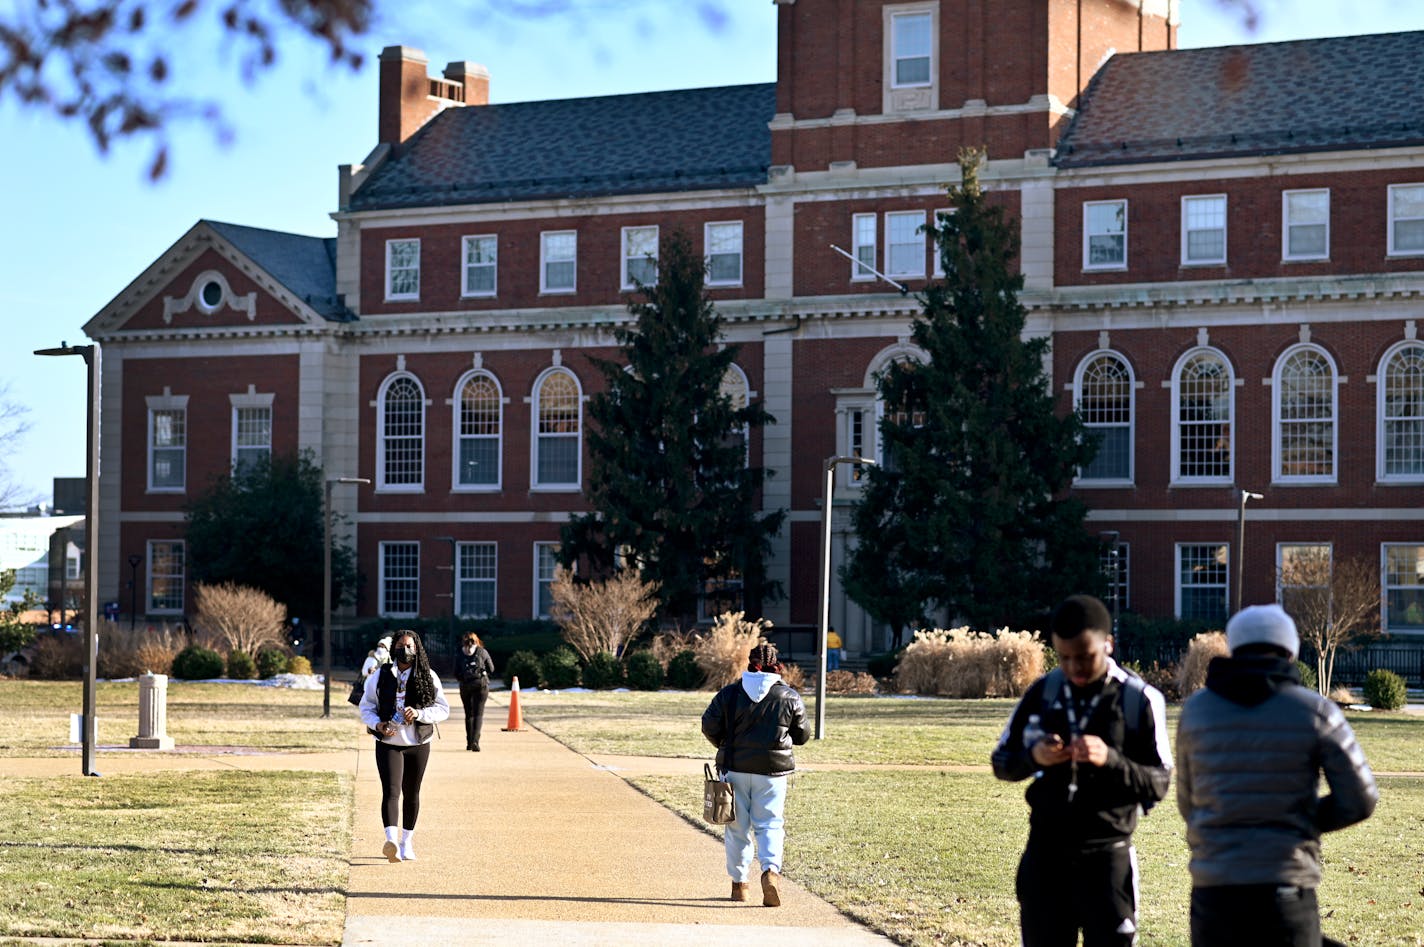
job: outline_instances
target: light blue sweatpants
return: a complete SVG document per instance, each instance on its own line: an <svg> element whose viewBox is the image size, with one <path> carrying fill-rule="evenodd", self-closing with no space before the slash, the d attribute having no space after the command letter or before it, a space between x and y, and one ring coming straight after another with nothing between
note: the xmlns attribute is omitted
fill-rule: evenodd
<svg viewBox="0 0 1424 947"><path fill-rule="evenodd" d="M788 779L787 775L774 777L729 771L725 776L733 786L736 820L724 826L724 841L728 873L734 882L748 882L754 850L762 869L781 872L784 843L784 809Z"/></svg>

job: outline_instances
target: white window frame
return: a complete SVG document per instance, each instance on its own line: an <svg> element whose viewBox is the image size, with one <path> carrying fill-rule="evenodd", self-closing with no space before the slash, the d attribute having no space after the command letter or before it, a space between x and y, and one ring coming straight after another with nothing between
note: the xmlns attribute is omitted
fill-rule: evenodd
<svg viewBox="0 0 1424 947"><path fill-rule="evenodd" d="M1283 485L1298 484L1327 485L1337 483L1339 464L1339 404L1338 391L1340 380L1335 361L1326 350L1314 344L1299 344L1286 349L1277 359L1273 369L1272 382L1272 483ZM1285 390L1283 373L1288 361L1304 351L1323 358L1330 371L1330 407L1328 419L1314 419L1314 423L1328 423L1330 428L1330 473L1323 475L1287 475L1283 469L1285 461L1285 430L1288 423L1313 423L1306 419L1290 422L1283 418L1282 411Z"/></svg>
<svg viewBox="0 0 1424 947"><path fill-rule="evenodd" d="M939 109L941 49L940 26L940 3L936 0L921 0L917 2L888 4L882 8L882 113L888 114ZM929 16L928 76L926 81L900 82L897 66L901 59L918 59L918 56L903 55L896 34L897 19L922 15Z"/></svg>
<svg viewBox="0 0 1424 947"><path fill-rule="evenodd" d="M273 424L273 411L274 394L270 393L261 394L251 392L244 394L229 394L231 427L230 450L231 470L236 473L239 469L239 451L265 450L265 456L270 461L272 454ZM265 445L241 443L241 413L256 410L265 410L267 414L267 440Z"/></svg>
<svg viewBox="0 0 1424 947"><path fill-rule="evenodd" d="M1416 636L1424 633L1424 625L1405 625L1401 623L1391 623L1389 598L1391 589L1409 589L1420 588L1424 583L1424 578L1418 585L1390 584L1390 575L1389 550L1396 548L1416 549L1416 562L1424 562L1424 542L1416 543L1399 542L1381 544L1380 561L1381 605L1381 630L1386 633ZM1416 575L1419 568L1416 564Z"/></svg>
<svg viewBox="0 0 1424 947"><path fill-rule="evenodd" d="M492 617L498 613L498 543L491 541L472 541L468 542L457 542L455 562L456 574L456 614L462 617L474 617L483 618ZM491 589L490 599L492 606L490 612L478 612L469 607L466 601L465 585L467 583L487 583ZM480 551L487 551L491 574L487 576L465 576L465 564L463 553L467 550L474 554Z"/></svg>
<svg viewBox="0 0 1424 947"><path fill-rule="evenodd" d="M727 396L731 399L734 410L742 410L751 404L757 393L751 389L746 372L733 362L728 365L719 387L719 393ZM743 443L743 463L745 468L750 466L750 425L744 423L739 433ZM739 405L738 400L740 394L742 400Z"/></svg>
<svg viewBox="0 0 1424 947"><path fill-rule="evenodd" d="M1330 188L1304 189L1286 190L1282 192L1282 260L1287 261L1313 261L1328 260L1330 256L1331 240L1330 220L1331 216ZM1323 223L1297 223L1292 220L1291 205L1291 198L1300 195L1315 195L1322 193L1325 197L1325 218ZM1291 248L1291 235L1294 227L1311 227L1324 226L1324 248L1322 252L1314 253L1292 253Z"/></svg>
<svg viewBox="0 0 1424 947"><path fill-rule="evenodd" d="M376 411L376 491L398 493L419 493L424 491L426 466L425 448L426 444L426 409L429 405L423 385L415 375L407 371L397 371L388 376L382 383L375 403ZM414 384L418 396L419 412L419 435L402 435L419 441L419 477L418 481L390 483L387 478L387 450L386 419L390 389L399 381L407 379Z"/></svg>
<svg viewBox="0 0 1424 947"><path fill-rule="evenodd" d="M1135 482L1135 401L1137 384L1131 363L1122 352L1110 349L1097 349L1080 360L1074 375L1073 388L1074 410L1081 413L1085 384L1085 375L1089 367L1100 359L1111 358L1120 364L1126 372L1128 391L1128 419L1126 424L1101 424L1084 422L1085 428L1116 428L1125 426L1127 430L1127 475L1123 478L1112 477L1090 478L1084 476L1080 469L1075 476L1075 484L1084 487L1111 487L1132 486Z"/></svg>
<svg viewBox="0 0 1424 947"><path fill-rule="evenodd" d="M925 211L921 210L888 211L884 215L885 251L883 268L886 275L891 277L921 279L925 277L926 246ZM912 246L910 241L895 243L892 239L894 228L892 221L906 220L915 218L913 246L918 251L915 255L918 262L918 269L895 269L894 261L896 247L907 248Z"/></svg>
<svg viewBox="0 0 1424 947"><path fill-rule="evenodd" d="M707 273L706 285L712 287L731 287L742 286L744 279L744 247L745 230L743 221L714 221L704 223L704 247L706 251ZM736 264L737 274L735 279L716 279L713 275L712 263L713 259L712 247L714 228L730 233L734 231L736 235ZM722 257L731 257L731 252L724 252L714 255Z"/></svg>
<svg viewBox="0 0 1424 947"><path fill-rule="evenodd" d="M531 404L530 474L531 492L564 492L579 491L582 481L582 450L583 432L582 413L584 400L581 383L576 375L565 367L557 366L545 370L536 378L532 389ZM577 401L577 431L572 435L565 433L555 433L541 434L540 429L543 388L547 380L555 374L561 374L572 380ZM539 478L539 460L542 441L546 438L566 439L572 436L576 443L576 474L574 480L566 482L542 482Z"/></svg>
<svg viewBox="0 0 1424 947"><path fill-rule="evenodd" d="M548 609L541 609L541 590L551 587L554 577L554 572L557 568L557 557L560 545L558 542L536 541L533 545L533 591L532 616L537 619L546 619L550 618ZM547 577L541 573L541 551L548 549L553 560L552 567ZM552 603L552 593L549 597Z"/></svg>
<svg viewBox="0 0 1424 947"><path fill-rule="evenodd" d="M1403 217L1396 214L1396 194L1405 190L1417 190L1424 191L1424 183L1402 183L1388 186L1387 207L1387 256L1392 257L1412 257L1424 255L1424 247L1417 249L1398 249L1396 237L1396 227L1398 223L1405 222L1424 221L1424 217Z"/></svg>
<svg viewBox="0 0 1424 947"><path fill-rule="evenodd" d="M145 399L147 408L146 465L147 492L178 494L186 492L186 468L188 419L187 414L188 395L176 396L169 394L166 389L163 396L149 396ZM171 444L160 447L156 444L156 417L159 413L181 415L183 432L182 444ZM161 450L181 454L179 483L155 485L155 453Z"/></svg>
<svg viewBox="0 0 1424 947"><path fill-rule="evenodd" d="M1179 542L1174 544L1174 570L1173 574L1174 594L1174 616L1183 619L1182 604L1183 595L1182 568L1183 551L1188 548L1214 547L1225 552L1225 560L1222 565L1224 577L1220 585L1203 583L1192 587L1205 588L1222 588L1223 610L1222 621L1230 614L1232 569L1231 555L1232 551L1229 543L1205 542Z"/></svg>
<svg viewBox="0 0 1424 947"><path fill-rule="evenodd" d="M461 272L462 298L491 298L498 295L498 236L494 234L476 234L462 237L461 252ZM491 286L488 290L471 288L471 271L476 268L489 270L491 277ZM470 257L472 246L480 245L492 250L492 255L488 262L472 263Z"/></svg>
<svg viewBox="0 0 1424 947"><path fill-rule="evenodd" d="M1408 349L1422 349L1420 358L1424 358L1424 341L1406 340L1390 347L1381 358L1376 379L1376 408L1377 482L1391 484L1415 484L1424 482L1424 414L1414 419L1404 415L1394 419L1386 417L1389 370L1394 360ZM1419 473L1390 473L1387 469L1388 458L1387 449L1389 442L1386 432L1387 424L1392 420L1402 423L1414 422L1421 432L1415 438L1421 441Z"/></svg>
<svg viewBox="0 0 1424 947"><path fill-rule="evenodd" d="M656 285L660 243L660 228L656 225L640 225L621 228L620 245L620 257L621 289L625 291L635 290L637 286L631 268L632 264L651 262L652 268L651 278L643 281L644 285L651 286ZM651 233L653 248L652 253L634 251L631 244L636 234L645 237Z"/></svg>
<svg viewBox="0 0 1424 947"><path fill-rule="evenodd" d="M1181 198L1180 213L1181 266L1185 267L1226 265L1228 257L1228 240L1229 206L1226 193L1212 194L1186 195ZM1213 231L1220 229L1222 236L1222 246L1220 256L1209 258L1190 258L1190 234L1197 232ZM1206 201L1220 201L1222 221L1220 228L1190 227L1190 205Z"/></svg>
<svg viewBox="0 0 1424 947"><path fill-rule="evenodd" d="M1233 483L1236 457L1235 442L1237 427L1235 407L1236 379L1231 361L1217 348L1206 346L1197 346L1184 353L1174 366L1171 377L1171 460L1170 483L1174 486L1203 485L1228 485ZM1226 474L1213 476L1182 476L1182 453L1181 396L1182 372L1192 359L1203 354L1212 355L1224 364L1227 374L1227 415L1225 422L1229 427L1229 464Z"/></svg>
<svg viewBox="0 0 1424 947"><path fill-rule="evenodd" d="M1100 570L1103 574L1107 592L1103 600L1116 621L1125 613L1130 612L1131 602L1131 568L1130 543L1119 541L1113 543L1100 554ZM1121 590L1120 598L1114 603L1113 599L1117 597L1119 586Z"/></svg>
<svg viewBox="0 0 1424 947"><path fill-rule="evenodd" d="M872 281L878 278L874 271L878 256L878 215L873 213L852 214L852 269L851 280L855 282ZM864 259L867 249L870 261L867 265ZM867 231L867 222L869 241L862 240Z"/></svg>
<svg viewBox="0 0 1424 947"><path fill-rule="evenodd" d="M452 430L451 485L452 492L499 492L502 488L504 406L507 401L497 376L483 368L466 371L457 381L451 401L452 411ZM464 434L464 401L463 396L466 386L477 378L488 380L493 385L496 401L495 434ZM495 447L495 476L492 483L465 483L462 479L462 443L465 439L494 441Z"/></svg>
<svg viewBox="0 0 1424 947"><path fill-rule="evenodd" d="M185 610L186 594L186 541L179 539L155 539L146 541L146 583L145 614L162 615L182 614ZM174 607L158 607L154 605L154 578L159 577L155 567L155 549L157 545L176 547L181 566L177 573L162 573L163 578L176 580L178 589L177 596L178 605Z"/></svg>
<svg viewBox="0 0 1424 947"><path fill-rule="evenodd" d="M1084 271L1119 271L1128 269L1128 202L1126 198L1083 202L1082 210L1083 239L1082 243L1083 267ZM1122 243L1121 259L1104 263L1093 263L1092 258L1092 240L1096 237L1115 237L1121 235ZM1092 230L1090 223L1090 208L1116 206L1121 207L1122 225L1120 230Z"/></svg>
<svg viewBox="0 0 1424 947"><path fill-rule="evenodd" d="M941 252L941 242L937 236L933 239L929 240L931 256L931 277L938 279L944 278L945 274ZM941 208L932 212L931 218L937 229L944 227L944 219L955 215L955 208Z"/></svg>
<svg viewBox="0 0 1424 947"><path fill-rule="evenodd" d="M419 540L392 540L378 542L378 569L379 573L378 592L378 614L384 617L396 617L405 618L418 616L420 607L420 581L421 553ZM387 575L387 550L397 546L413 548L415 553L414 566L414 611L392 611L388 604L388 581L411 581L407 576L392 577Z"/></svg>
<svg viewBox="0 0 1424 947"><path fill-rule="evenodd" d="M577 231L571 230L545 231L540 233L540 255L539 290L542 295L572 294L577 292L577 261L578 257L577 238ZM572 278L569 286L551 286L548 279L548 266L553 263L572 263ZM567 257L553 257L550 253L550 240L555 237L569 237L572 242L572 254Z"/></svg>
<svg viewBox="0 0 1424 947"><path fill-rule="evenodd" d="M407 237L390 239L385 242L385 273L384 284L386 301L415 301L420 299L420 280L421 239ZM397 293L394 289L395 276L397 271L393 259L397 245L410 245L414 244L414 264L399 267L400 272L413 271L415 290Z"/></svg>

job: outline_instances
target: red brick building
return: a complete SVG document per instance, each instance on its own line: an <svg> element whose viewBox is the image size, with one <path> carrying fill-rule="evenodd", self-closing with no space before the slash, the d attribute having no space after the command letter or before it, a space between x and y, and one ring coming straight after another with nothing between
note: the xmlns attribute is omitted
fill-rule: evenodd
<svg viewBox="0 0 1424 947"><path fill-rule="evenodd" d="M1200 50L1175 50L1177 0L921 0L901 3L780 0L777 83L490 106L484 69L458 61L434 78L419 51L393 46L381 54L379 143L362 164L342 167L337 238L324 240L201 221L87 325L104 347L104 451L120 468L103 482L102 588L115 599L137 554L149 614L181 613L185 600L181 505L209 476L264 451L314 450L329 476L366 476L373 486L337 489L367 582L358 616L448 613L452 581L461 614L540 615L561 523L585 506L584 403L600 382L585 356L613 354L611 327L626 319L625 292L668 232L685 230L708 259L712 292L741 353L731 390L764 403L777 422L751 438L751 457L772 471L762 502L789 512L770 569L790 594L764 610L779 625L815 622L823 458L876 451L875 371L903 356L917 291L936 275L936 256L921 228L944 203L960 147L986 146L985 187L1021 221L1028 331L1052 336L1052 380L1065 411L1076 406L1104 446L1074 487L1091 508L1089 528L1109 538L1119 606L1148 615L1221 616L1233 598L1240 566L1245 603L1276 599L1281 565L1318 554L1379 562L1388 631L1424 635L1424 343L1417 337L1424 281L1424 133L1415 107L1424 79L1424 34L1397 34ZM831 618L853 651L881 649L886 634L834 588ZM842 560L857 483L844 470L835 500L834 558ZM1252 491L1243 559L1235 537L1243 490Z"/></svg>

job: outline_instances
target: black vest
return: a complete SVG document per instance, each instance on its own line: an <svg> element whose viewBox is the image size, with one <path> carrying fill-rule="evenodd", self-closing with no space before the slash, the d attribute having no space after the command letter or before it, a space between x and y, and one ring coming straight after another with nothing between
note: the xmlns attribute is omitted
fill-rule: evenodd
<svg viewBox="0 0 1424 947"><path fill-rule="evenodd" d="M396 714L396 698L398 686L396 665L392 662L381 666L376 672L377 676L376 688L378 714L382 722L392 721ZM416 722L414 726L418 740L422 743L430 739L434 731L434 724Z"/></svg>

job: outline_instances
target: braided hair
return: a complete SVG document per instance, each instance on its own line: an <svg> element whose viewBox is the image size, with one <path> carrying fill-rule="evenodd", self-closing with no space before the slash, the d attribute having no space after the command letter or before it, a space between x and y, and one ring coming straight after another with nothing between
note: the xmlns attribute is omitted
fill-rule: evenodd
<svg viewBox="0 0 1424 947"><path fill-rule="evenodd" d="M399 630L394 638L398 642L401 638L408 637L413 641L415 649L415 658L407 684L406 706L417 709L429 706L435 703L435 693L431 669L426 651L419 635L411 630Z"/></svg>
<svg viewBox="0 0 1424 947"><path fill-rule="evenodd" d="M769 642L762 641L751 649L748 656L748 671L755 672L765 671L779 674L782 670L777 649L775 645Z"/></svg>

